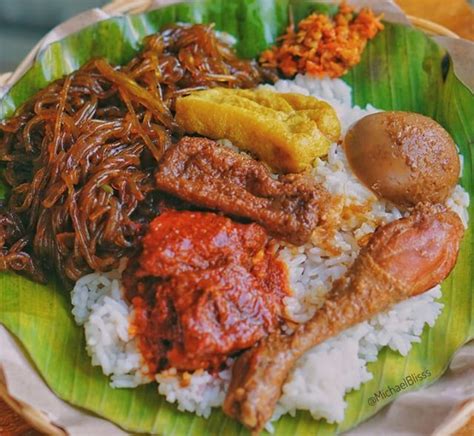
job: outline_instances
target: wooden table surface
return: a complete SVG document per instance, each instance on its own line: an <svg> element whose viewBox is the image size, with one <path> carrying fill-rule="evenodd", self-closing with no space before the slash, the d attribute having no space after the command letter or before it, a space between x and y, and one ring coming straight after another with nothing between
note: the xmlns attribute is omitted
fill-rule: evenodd
<svg viewBox="0 0 474 436"><path fill-rule="evenodd" d="M474 41L474 9L470 6L466 0L395 0L407 14L427 19L442 25L448 28L464 38L469 39ZM5 436L35 436L41 434L33 429L20 417L11 410L4 402L0 400L0 435ZM474 417L470 422L458 435L474 435Z"/></svg>

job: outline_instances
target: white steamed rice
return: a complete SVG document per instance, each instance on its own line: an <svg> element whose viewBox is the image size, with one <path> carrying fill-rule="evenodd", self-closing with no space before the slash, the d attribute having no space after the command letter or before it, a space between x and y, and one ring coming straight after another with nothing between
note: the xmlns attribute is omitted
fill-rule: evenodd
<svg viewBox="0 0 474 436"><path fill-rule="evenodd" d="M298 410L308 410L314 418L325 418L329 423L343 421L346 404L344 395L372 378L366 363L376 360L380 348L387 346L403 355L408 354L413 342L419 342L424 325L433 326L443 306L435 300L441 296L440 285L430 291L401 303L389 310L351 328L307 352L296 365L283 388L283 393L276 408L273 421L288 413L292 415ZM281 244L280 257L288 266L293 295L285 299L286 315L296 322L306 322L320 306L333 282L346 272L359 252L359 241L373 232L377 226L400 218L402 213L387 202L379 200L353 176L347 164L341 145L333 144L326 159L317 159L313 172L315 179L323 184L335 198L331 216L336 230L329 247L311 243L298 247ZM130 336L129 324L133 311L122 298L119 271L105 274L94 273L79 279L72 293L73 313L77 323L84 326L88 352L94 365L100 366L105 374L111 376L111 385L118 388L133 387L152 381L142 361L134 338ZM165 396L167 401L177 404L179 410L192 412L208 418L212 408L222 405L230 378L230 368L214 376L205 371L181 375L172 369L155 375L159 393ZM280 92L296 92L326 100L335 108L341 121L343 132L353 123L362 117L379 110L369 105L364 109L352 105L351 88L341 80L321 80L299 75L293 81L281 80L270 88ZM467 228L469 195L458 185L447 202L447 206L458 213Z"/></svg>

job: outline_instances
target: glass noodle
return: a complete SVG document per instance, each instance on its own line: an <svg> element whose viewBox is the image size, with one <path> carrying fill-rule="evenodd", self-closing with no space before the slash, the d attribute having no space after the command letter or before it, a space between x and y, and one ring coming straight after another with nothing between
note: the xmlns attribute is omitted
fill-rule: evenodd
<svg viewBox="0 0 474 436"><path fill-rule="evenodd" d="M156 215L155 189L152 173L172 139L182 134L173 117L174 102L177 97L195 90L218 86L246 88L254 87L264 79L264 73L255 62L238 59L230 46L217 38L211 25L181 25L170 27L145 39L143 51L126 66L116 69L103 59L94 59L77 71L43 89L19 110L13 118L0 123L0 159L5 165L4 178L11 189L7 201L0 208L0 270L15 270L41 282L47 281L45 271L56 270L64 283L69 284L91 271L106 271L117 267L120 258L131 252L149 219Z"/></svg>

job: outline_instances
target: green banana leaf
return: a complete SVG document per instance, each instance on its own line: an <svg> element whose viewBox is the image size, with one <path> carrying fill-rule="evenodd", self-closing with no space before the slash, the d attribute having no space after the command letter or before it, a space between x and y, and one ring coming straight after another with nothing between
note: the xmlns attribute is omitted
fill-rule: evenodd
<svg viewBox="0 0 474 436"><path fill-rule="evenodd" d="M237 434L246 433L242 427L216 409L208 420L178 410L157 394L156 386L150 385L131 390L110 388L108 380L99 369L92 367L86 352L83 331L74 324L68 292L52 280L49 285L43 286L9 273L0 273L0 320L19 340L39 372L57 395L70 403L105 417L129 431L158 433L166 435ZM229 32L237 38L237 51L243 56L252 57L271 44L288 24L288 5L292 4L294 17L299 19L313 10L333 14L334 7L305 1L275 0L208 0L199 2L175 5L139 15L114 18L92 25L48 47L31 68L0 102L0 119L10 116L26 99L52 81L76 69L93 57L103 56L115 64L125 63L140 49L143 36L158 31L164 24L175 22L215 22L217 29ZM360 64L351 70L343 79L353 87L353 102L363 106L369 103L383 109L399 109L418 112L434 117L451 133L464 156L463 186L473 195L473 165L474 112L473 95L457 78L445 57L445 52L421 32L402 25L386 23L385 30L369 43ZM299 412L295 418L285 416L275 426L276 434L330 434L348 429L367 419L394 398L381 399L376 405L370 405L368 399L380 389L399 384L405 376L428 370L432 376L406 390L416 389L433 382L444 372L455 350L474 336L473 271L474 237L471 225L464 238L458 263L454 271L443 284L443 311L433 328L424 330L421 342L414 345L408 356L404 357L387 349L382 350L377 361L368 366L374 377L360 389L347 395L348 404L344 421L338 425L331 425L322 420L315 422L307 412ZM471 204L470 215L472 221L474 208Z"/></svg>

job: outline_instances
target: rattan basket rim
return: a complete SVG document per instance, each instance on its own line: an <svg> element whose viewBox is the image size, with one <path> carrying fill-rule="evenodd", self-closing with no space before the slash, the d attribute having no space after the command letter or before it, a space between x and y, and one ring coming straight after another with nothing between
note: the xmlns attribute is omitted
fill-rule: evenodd
<svg viewBox="0 0 474 436"><path fill-rule="evenodd" d="M148 9L152 5L153 1L151 0L116 0L109 3L102 8L105 11L111 13L129 13L133 14L142 12ZM455 38L459 38L459 36L454 32L441 25L425 19L409 15L407 17L413 25L426 33L432 35L447 36Z"/></svg>

